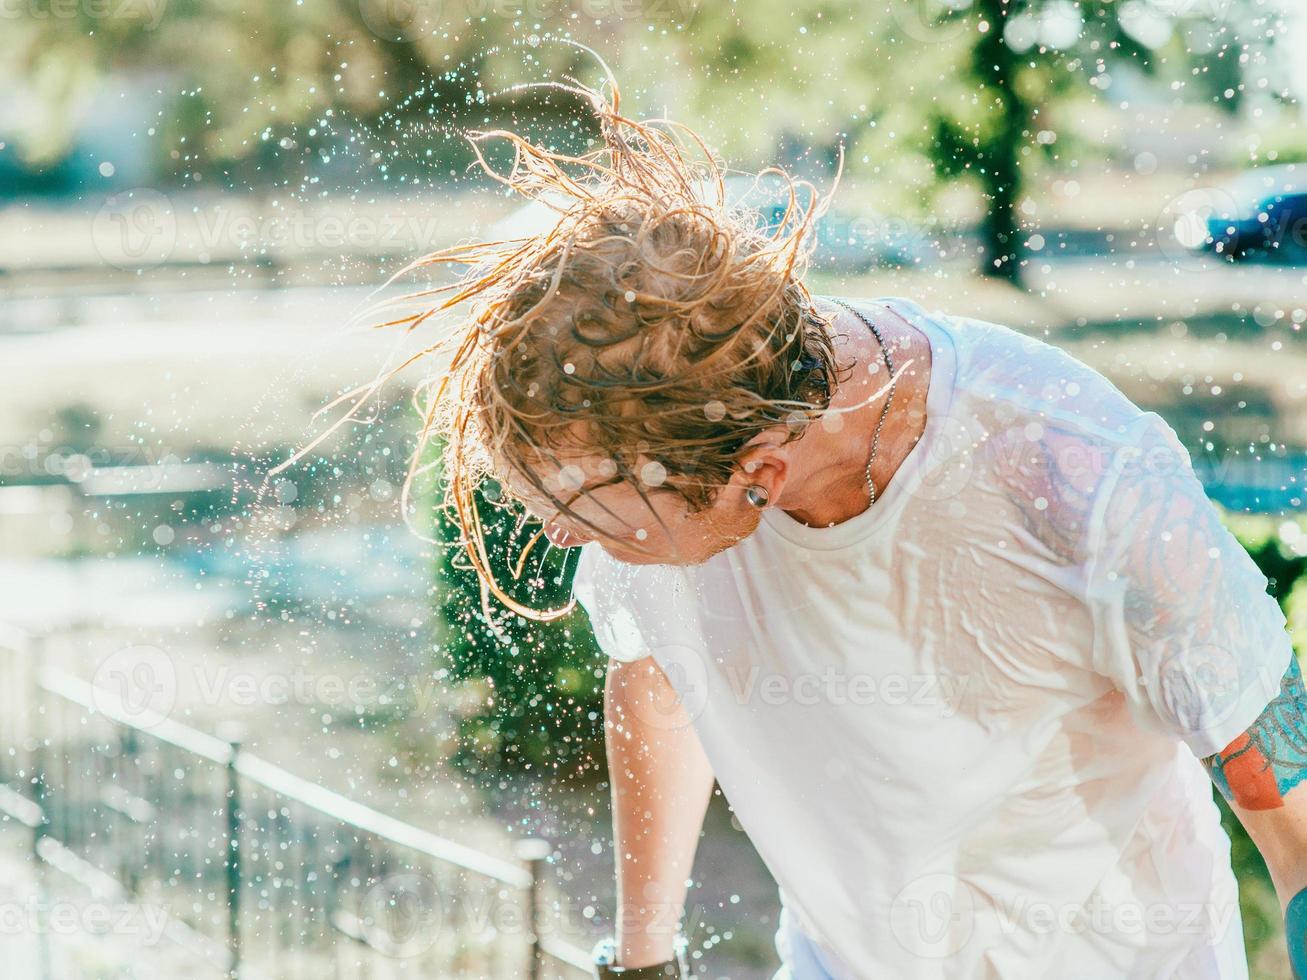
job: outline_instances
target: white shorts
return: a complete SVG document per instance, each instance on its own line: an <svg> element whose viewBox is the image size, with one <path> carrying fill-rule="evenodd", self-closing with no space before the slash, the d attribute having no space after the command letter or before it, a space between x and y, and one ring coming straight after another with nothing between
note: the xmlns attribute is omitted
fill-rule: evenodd
<svg viewBox="0 0 1307 980"><path fill-rule="evenodd" d="M828 957L812 940L799 930L792 914L782 905L775 940L775 946L782 964L771 980L839 980L840 975L830 967Z"/></svg>

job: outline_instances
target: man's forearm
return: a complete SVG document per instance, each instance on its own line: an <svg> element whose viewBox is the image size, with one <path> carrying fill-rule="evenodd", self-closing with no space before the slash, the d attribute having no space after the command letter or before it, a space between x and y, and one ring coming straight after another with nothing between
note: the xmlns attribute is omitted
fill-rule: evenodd
<svg viewBox="0 0 1307 980"><path fill-rule="evenodd" d="M1292 969L1297 980L1307 980L1307 888L1304 888L1290 901L1286 910L1285 927Z"/></svg>
<svg viewBox="0 0 1307 980"><path fill-rule="evenodd" d="M1299 663L1294 658L1281 681L1280 690L1248 730L1218 754L1204 760L1218 789L1223 794L1262 853L1285 911L1285 933L1295 978L1307 980L1307 758L1307 692Z"/></svg>
<svg viewBox="0 0 1307 980"><path fill-rule="evenodd" d="M635 967L663 961L672 957L673 939L681 918L695 851L713 782L712 772L690 722L665 677L651 657L631 663L610 662L605 689L606 744L612 793L617 882L617 956L620 965Z"/></svg>

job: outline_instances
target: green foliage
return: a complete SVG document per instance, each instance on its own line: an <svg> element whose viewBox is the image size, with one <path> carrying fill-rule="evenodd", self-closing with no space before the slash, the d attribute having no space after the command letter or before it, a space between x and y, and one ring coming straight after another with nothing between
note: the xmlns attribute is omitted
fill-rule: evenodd
<svg viewBox="0 0 1307 980"><path fill-rule="evenodd" d="M1152 51L1122 27L1123 3L1081 0L1079 33L1051 48L1041 37L1043 18L1066 15L1068 5L1051 2L896 0L877 6L846 0L807 0L751 6L746 17L735 4L641 2L600 4L591 17L563 0L522 8L511 5L397 4L381 0L305 0L296 4L241 5L228 0L179 0L169 4L125 5L74 20L46 17L39 5L14 14L0 33L0 83L8 63L45 105L41 126L18 133L19 156L55 160L72 132L79 96L98 86L107 72L160 73L158 122L150 144L173 181L242 188L338 181L357 189L463 180L470 158L460 130L508 124L531 133L530 113L552 140L589 137L578 102L539 90L486 99L516 83L570 75L597 82L597 64L577 47L535 40L566 37L591 45L613 65L624 86L624 107L636 115L670 113L747 168L776 162L828 175L839 146L846 148L845 189L901 216L920 217L944 181L965 180L985 203L983 272L1017 277L1023 238L1015 210L1044 163L1059 165L1071 154L1077 100L1101 100L1108 69L1164 75L1194 97L1231 107L1223 92L1241 89L1236 26L1251 0L1241 0L1214 29L1202 7L1179 6L1168 40ZM1184 47L1190 26L1212 33L1211 46L1194 55Z"/></svg>
<svg viewBox="0 0 1307 980"><path fill-rule="evenodd" d="M1279 127L1268 134L1264 145L1266 162L1282 164L1307 162L1307 127Z"/></svg>
<svg viewBox="0 0 1307 980"><path fill-rule="evenodd" d="M1260 569L1268 578L1269 590L1286 610L1286 615L1293 611L1296 595L1301 596L1303 584L1307 581L1307 519L1301 518L1282 519L1264 515L1242 515L1230 514L1225 517L1226 524L1249 552Z"/></svg>
<svg viewBox="0 0 1307 980"><path fill-rule="evenodd" d="M511 612L491 595L489 621L483 612L479 582L452 522L442 515L438 519L439 537L445 544L438 568L440 608L446 627L442 648L452 678L475 692L469 711L461 721L456 759L468 770L488 774L507 767L542 769L563 775L587 771L601 764L603 660L583 612L578 608L559 620L542 624ZM544 548L543 538L532 550L521 578L514 579L511 569L538 524L519 530L516 510L493 504L481 493L478 499L487 551L491 555L496 581L517 601L534 609L552 609L566 604L570 594L575 552Z"/></svg>
<svg viewBox="0 0 1307 980"><path fill-rule="evenodd" d="M517 106L509 99L487 111L483 87L505 87L522 80L585 71L591 60L576 48L555 45L515 56L504 53L523 38L517 21L496 8L492 17L460 19L458 5L390 3L386 0L307 0L294 4L239 5L229 0L181 0L103 5L103 11L77 6L77 17L52 16L38 5L17 7L0 34L0 84L12 70L42 103L41 126L17 132L20 154L27 160L55 161L70 149L81 99L115 73L168 79L158 90L159 110L149 143L160 171L182 185L198 174L210 182L242 189L297 181L306 172L342 175L348 184L371 178L399 183L419 178L446 181L459 175L473 159L461 131L506 122ZM556 95L532 99L531 111L559 122L575 115L576 102Z"/></svg>

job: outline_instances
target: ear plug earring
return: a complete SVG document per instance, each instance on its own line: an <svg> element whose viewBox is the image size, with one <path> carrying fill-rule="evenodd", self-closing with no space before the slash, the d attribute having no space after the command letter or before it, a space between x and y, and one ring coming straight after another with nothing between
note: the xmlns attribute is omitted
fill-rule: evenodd
<svg viewBox="0 0 1307 980"><path fill-rule="evenodd" d="M769 494L766 488L760 485L750 485L746 491L746 497L749 503L756 508L761 509L767 505L769 498Z"/></svg>

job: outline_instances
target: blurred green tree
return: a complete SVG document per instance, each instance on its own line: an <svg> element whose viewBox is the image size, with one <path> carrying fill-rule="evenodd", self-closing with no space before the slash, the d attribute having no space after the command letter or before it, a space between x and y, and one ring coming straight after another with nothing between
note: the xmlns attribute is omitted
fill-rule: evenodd
<svg viewBox="0 0 1307 980"><path fill-rule="evenodd" d="M438 539L442 542L435 593L444 624L440 651L453 680L466 684L476 694L461 722L456 760L471 772L492 773L507 767L568 776L595 770L602 762L602 688L605 663L580 607L561 619L542 624L515 614L491 595L487 619L479 583L453 522L441 511L437 516ZM540 525L523 523L517 510L488 500L485 490L477 495L486 545L498 584L518 602L539 609L562 607L570 597L575 552L543 547L543 540L533 549L519 578L512 571L524 544Z"/></svg>
<svg viewBox="0 0 1307 980"><path fill-rule="evenodd" d="M983 273L1019 281L1023 257L1022 204L1042 164L1069 169L1077 154L1110 152L1083 140L1075 146L1062 109L1107 96L1112 69L1165 74L1176 91L1229 108L1238 103L1240 63L1265 58L1270 13L1251 0L1188 0L1165 4L1103 0L900 0L872 7L849 0L805 0L737 6L690 0L305 0L295 5L245 5L232 0L145 1L106 9L78 4L73 19L45 16L33 6L8 19L0 48L39 96L67 111L46 114L26 143L28 154L53 156L73 124L72 97L115 67L157 79L168 101L149 134L173 178L247 189L258 185L311 195L331 183L363 190L461 181L470 158L460 128L508 122L551 141L585 141L591 134L576 102L563 93L533 91L488 103L487 94L515 83L571 74L593 81L595 68L583 50L540 40L570 36L611 58L632 103L695 125L716 145L761 164L795 153L779 162L829 175L838 145L846 146L849 184L865 180L887 209L926 209L942 186L964 180L978 195L979 268Z"/></svg>

